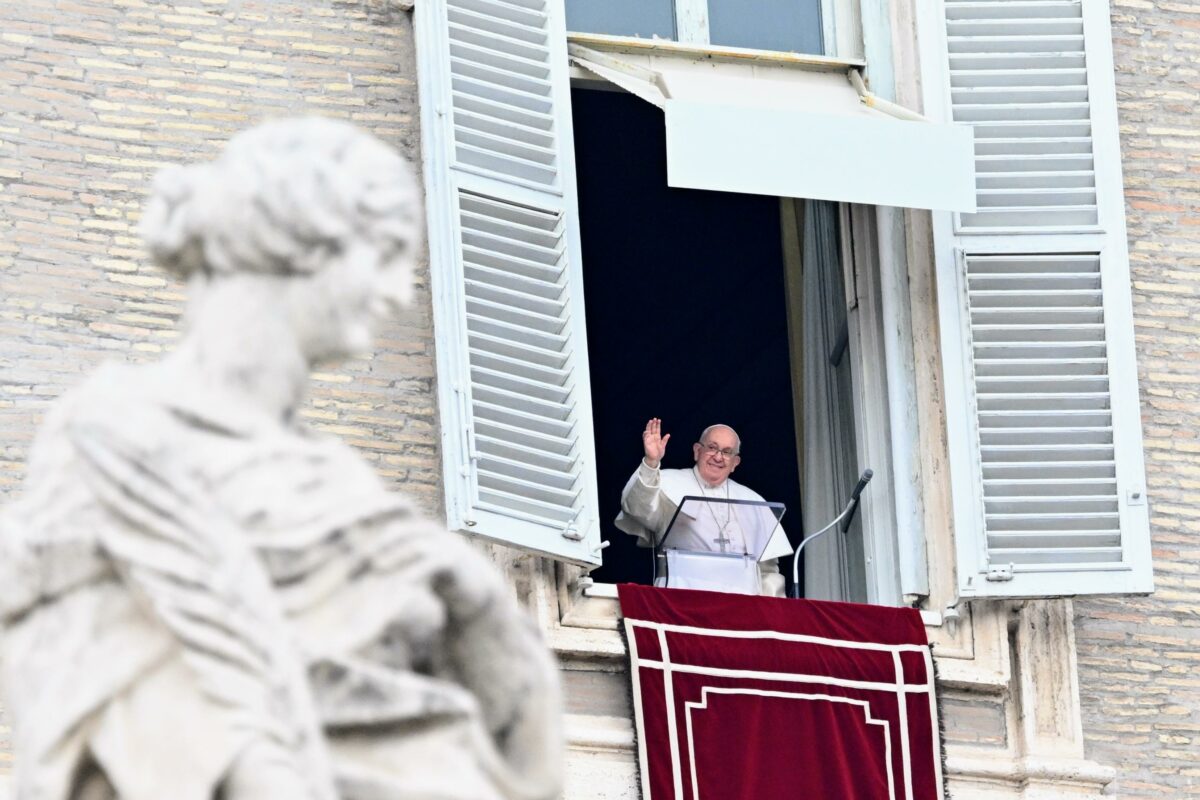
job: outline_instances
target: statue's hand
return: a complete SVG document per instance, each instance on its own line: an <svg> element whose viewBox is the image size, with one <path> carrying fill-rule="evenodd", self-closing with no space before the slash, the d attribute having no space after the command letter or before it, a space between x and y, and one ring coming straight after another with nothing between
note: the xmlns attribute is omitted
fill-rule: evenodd
<svg viewBox="0 0 1200 800"><path fill-rule="evenodd" d="M667 444L671 434L661 435L661 420L657 418L652 418L647 423L642 435L645 461L651 468L657 468L665 454Z"/></svg>
<svg viewBox="0 0 1200 800"><path fill-rule="evenodd" d="M523 784L545 788L532 792L532 796L556 797L561 787L561 696L556 666L535 625L504 583L498 570L475 550L450 541L451 567L433 584L448 610L441 675L468 690L477 699L484 723L508 766Z"/></svg>

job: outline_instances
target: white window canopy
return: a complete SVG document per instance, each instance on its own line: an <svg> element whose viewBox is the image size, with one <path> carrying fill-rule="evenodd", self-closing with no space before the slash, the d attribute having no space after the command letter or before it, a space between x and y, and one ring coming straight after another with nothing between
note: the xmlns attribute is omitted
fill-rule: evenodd
<svg viewBox="0 0 1200 800"><path fill-rule="evenodd" d="M970 212L976 210L975 157L972 131L968 126L936 123L866 92L857 69L840 62L813 58L806 68L783 68L752 64L716 64L708 60L656 54L611 54L573 43L567 48L573 64L665 110L668 180L671 187L747 193L889 206Z"/></svg>

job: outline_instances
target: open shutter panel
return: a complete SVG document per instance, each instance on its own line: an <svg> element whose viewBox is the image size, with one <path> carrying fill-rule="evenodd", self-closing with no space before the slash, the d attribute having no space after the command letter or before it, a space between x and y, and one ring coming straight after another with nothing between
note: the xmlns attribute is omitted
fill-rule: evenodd
<svg viewBox="0 0 1200 800"><path fill-rule="evenodd" d="M963 229L989 232L1077 230L1099 224L1084 38L1082 3L1071 0L969 0L946 3L946 39L953 120L973 125L976 139L977 213L960 215L960 224Z"/></svg>
<svg viewBox="0 0 1200 800"><path fill-rule="evenodd" d="M569 106L569 90L561 0L429 0L416 6L419 71L447 513L451 527L582 564L599 564L599 536Z"/></svg>
<svg viewBox="0 0 1200 800"><path fill-rule="evenodd" d="M975 133L978 212L934 215L960 597L1028 597L1151 591L1152 579L1125 232L1107 2L1093 0L947 0L932 37L941 46L926 48L927 112L972 125Z"/></svg>
<svg viewBox="0 0 1200 800"><path fill-rule="evenodd" d="M988 562L1034 569L1074 563L1119 565L1122 561L1112 415L1099 256L1088 255L1024 256L966 256L967 280Z"/></svg>

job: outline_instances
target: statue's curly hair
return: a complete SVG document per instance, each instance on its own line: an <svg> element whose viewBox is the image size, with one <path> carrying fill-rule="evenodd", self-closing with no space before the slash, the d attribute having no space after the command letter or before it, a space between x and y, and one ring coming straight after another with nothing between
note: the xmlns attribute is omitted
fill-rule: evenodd
<svg viewBox="0 0 1200 800"><path fill-rule="evenodd" d="M421 236L421 194L412 168L403 156L374 137L345 122L316 117L272 120L234 136L216 161L163 169L157 176L140 224L140 233L155 263L183 278L199 273L209 276L239 272L286 275L315 273L345 249L350 240L365 238L390 247L416 247Z"/></svg>

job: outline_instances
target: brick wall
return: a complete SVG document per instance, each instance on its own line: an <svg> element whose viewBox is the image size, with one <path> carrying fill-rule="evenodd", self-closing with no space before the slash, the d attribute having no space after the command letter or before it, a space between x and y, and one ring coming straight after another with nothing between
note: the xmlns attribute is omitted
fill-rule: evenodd
<svg viewBox="0 0 1200 800"><path fill-rule="evenodd" d="M159 165L208 157L233 133L269 116L315 114L350 119L416 158L418 141L414 54L409 15L387 9L383 0L280 2L276 0L75 0L26 0L0 4L0 503L17 490L30 440L47 405L103 360L153 360L174 341L182 289L145 263L133 230L151 177ZM440 504L428 275L422 271L416 305L385 332L375 358L355 361L317 378L306 414L316 427L344 436L431 512ZM0 712L0 779L9 770L8 729Z"/></svg>
<svg viewBox="0 0 1200 800"><path fill-rule="evenodd" d="M59 2L32 0L0 7L0 447L0 500L18 486L29 440L46 405L103 360L152 360L173 341L182 298L179 286L145 263L133 229L151 177L160 165L210 156L233 133L269 116L317 114L350 119L415 157L418 138L413 42L408 14L386 11L381 0L300 3L227 0ZM307 415L316 426L346 437L432 510L438 504L432 341L426 274L415 308L385 334L378 355L318 376Z"/></svg>
<svg viewBox="0 0 1200 800"><path fill-rule="evenodd" d="M1138 0L1113 0L1113 20L1136 326L1157 590L1151 597L1076 602L1078 654L1088 756L1117 767L1119 775L1108 791L1122 798L1200 798L1200 212L1200 128L1196 107L1200 100L1200 3Z"/></svg>

